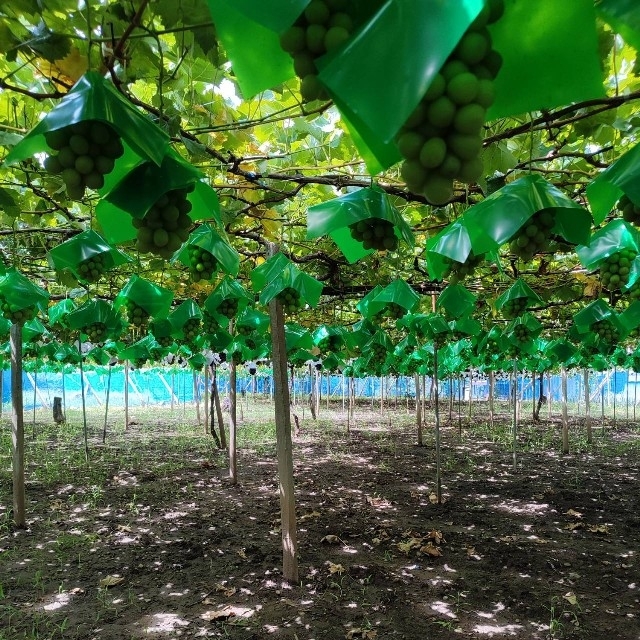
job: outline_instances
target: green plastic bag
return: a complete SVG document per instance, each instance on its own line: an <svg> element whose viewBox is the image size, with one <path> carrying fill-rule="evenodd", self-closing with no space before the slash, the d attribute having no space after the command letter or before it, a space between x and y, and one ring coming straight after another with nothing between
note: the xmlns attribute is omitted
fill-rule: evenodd
<svg viewBox="0 0 640 640"><path fill-rule="evenodd" d="M191 233L189 239L177 253L172 257L172 262L179 261L187 267L191 266L189 255L189 248L194 246L204 249L213 255L224 272L232 276L237 276L239 269L240 257L236 250L231 247L210 225L205 223L201 225Z"/></svg>
<svg viewBox="0 0 640 640"><path fill-rule="evenodd" d="M174 327L171 321L167 318L159 318L152 321L149 326L149 330L161 347L168 348L174 344L174 340L173 337Z"/></svg>
<svg viewBox="0 0 640 640"><path fill-rule="evenodd" d="M465 336L477 336L481 335L482 329L480 322L472 317L463 317L449 322L449 326L451 333L454 338L459 340Z"/></svg>
<svg viewBox="0 0 640 640"><path fill-rule="evenodd" d="M619 315L619 319L623 326L625 334L627 335L640 327L640 301L636 300L626 309Z"/></svg>
<svg viewBox="0 0 640 640"><path fill-rule="evenodd" d="M362 243L352 237L349 226L375 217L393 224L396 238L413 247L414 241L413 233L396 208L392 206L386 193L377 186L361 189L311 207L307 211L307 239L313 239L328 235L333 239L349 263L354 263L363 257L372 254L376 249L365 249Z"/></svg>
<svg viewBox="0 0 640 640"><path fill-rule="evenodd" d="M247 306L253 302L253 298L242 286L238 281L232 279L228 276L225 276L211 293L204 301L203 306L207 312L211 314L223 327L231 319L242 312ZM220 311L220 305L223 305L222 309L228 313L235 311L232 315L228 315Z"/></svg>
<svg viewBox="0 0 640 640"><path fill-rule="evenodd" d="M514 284L495 300L495 308L502 311L506 318L513 318L522 313L530 306L537 304L543 304L543 301L524 280L518 278Z"/></svg>
<svg viewBox="0 0 640 640"><path fill-rule="evenodd" d="M397 279L385 287L380 289L375 295L367 299L367 303L363 305L359 303L355 306L366 318L377 321L385 317L393 319L398 319L415 309L418 304L420 297L404 280Z"/></svg>
<svg viewBox="0 0 640 640"><path fill-rule="evenodd" d="M454 318L458 318L468 315L473 312L477 301L477 297L460 284L450 284L442 290L437 299L436 304L437 309L444 311L445 315Z"/></svg>
<svg viewBox="0 0 640 640"><path fill-rule="evenodd" d="M398 160L397 151L392 143L396 134L423 97L436 74L483 6L482 0L461 0L456 3L444 3L437 0L387 0L380 8L335 55L319 61L320 71L319 78L328 89L336 105L370 150L374 152L379 167L386 168ZM385 90L380 90L383 77Z"/></svg>
<svg viewBox="0 0 640 640"><path fill-rule="evenodd" d="M207 336L209 348L216 353L220 353L224 351L233 340L232 336L225 328L218 328L215 332Z"/></svg>
<svg viewBox="0 0 640 640"><path fill-rule="evenodd" d="M116 130L122 139L139 157L132 162L137 163L144 159L160 165L169 148L170 137L128 102L115 88L112 83L95 71L89 71L80 78L69 92L40 122L22 141L15 145L5 159L5 163L9 164L32 157L36 154L48 150L44 134L84 120L96 120L106 122ZM131 169L131 163L123 162L121 157L110 176L112 180L122 177Z"/></svg>
<svg viewBox="0 0 640 640"><path fill-rule="evenodd" d="M617 312L610 307L604 299L597 299L588 305L574 316L574 325L580 334L588 333L593 325L598 322L605 320L609 321L623 332L624 328L619 319Z"/></svg>
<svg viewBox="0 0 640 640"><path fill-rule="evenodd" d="M168 290L134 274L130 278L121 290L114 301L114 308L118 309L129 300L141 307L153 318L164 318L168 316L174 295L172 291Z"/></svg>
<svg viewBox="0 0 640 640"><path fill-rule="evenodd" d="M554 215L554 225L551 229L551 234L560 236L572 244L587 244L592 223L590 214L553 185L537 175L527 175L503 187L469 209L464 216L464 222L469 234L471 245L476 255L491 251L509 241L528 220L538 212L548 211Z"/></svg>
<svg viewBox="0 0 640 640"><path fill-rule="evenodd" d="M202 319L202 312L198 305L192 300L185 300L175 309L170 313L168 317L173 329L171 335L178 340L192 340L199 335ZM158 336L154 334L157 340Z"/></svg>
<svg viewBox="0 0 640 640"><path fill-rule="evenodd" d="M45 310L49 299L48 292L36 285L23 275L11 267L0 279L0 300L8 305L8 309L2 311L3 315L12 321L20 323L31 319L37 312Z"/></svg>
<svg viewBox="0 0 640 640"><path fill-rule="evenodd" d="M207 0L216 27L216 31L232 64L234 73L243 96L248 99L260 92L279 84L294 76L292 59L280 46L278 34L274 27L282 30L292 24L310 0L271 0L267 2L253 3L249 6L244 2L238 3L234 0Z"/></svg>
<svg viewBox="0 0 640 640"><path fill-rule="evenodd" d="M601 266L608 258L624 249L629 249L637 253L640 251L640 234L632 225L619 218L610 222L592 235L588 246L577 246L576 252L581 263L587 270L594 270ZM632 264L628 280L624 288L628 289L632 287L640 276L640 257L636 257Z"/></svg>
<svg viewBox="0 0 640 640"><path fill-rule="evenodd" d="M576 347L566 340L562 339L557 339L547 343L544 353L550 357L556 365L569 365L577 355L577 351Z"/></svg>
<svg viewBox="0 0 640 640"><path fill-rule="evenodd" d="M66 315L66 322L70 329L79 331L82 339L86 337L93 342L103 343L109 338L113 339L121 335L125 327L122 319L109 302L101 299L94 299L85 303Z"/></svg>
<svg viewBox="0 0 640 640"><path fill-rule="evenodd" d="M638 5L634 0L601 0L596 6L596 10L599 16L612 27L613 31L620 34L626 42L632 46L638 51L640 51L640 13Z"/></svg>
<svg viewBox="0 0 640 640"><path fill-rule="evenodd" d="M314 340L308 329L296 323L285 323L285 347L288 354L296 350L303 350L310 351L314 346Z"/></svg>
<svg viewBox="0 0 640 640"><path fill-rule="evenodd" d="M266 305L274 298L286 289L292 289L298 292L301 303L305 303L312 307L316 307L319 301L323 286L320 282L300 270L283 253L277 253L251 272L251 279L253 288L256 293L260 293L259 300L261 304Z"/></svg>
<svg viewBox="0 0 640 640"><path fill-rule="evenodd" d="M537 0L533 2L518 0L505 0L505 11L503 17L489 27L495 49L502 55L503 65L495 81L496 98L487 115L488 120L540 110L545 110L581 101L605 96L600 65L594 5L593 0L574 0L560 3L555 0Z"/></svg>
<svg viewBox="0 0 640 640"><path fill-rule="evenodd" d="M268 315L250 307L247 307L242 313L238 315L235 321L235 330L238 335L248 335L255 331L259 334L263 334L269 329L270 320Z"/></svg>
<svg viewBox="0 0 640 640"><path fill-rule="evenodd" d="M50 265L59 272L69 271L80 282L84 283L97 281L83 269L83 263L90 260L99 260L102 266L101 272L105 272L128 262L132 262L132 258L121 251L113 247L98 233L90 229L58 245L48 252L47 257Z"/></svg>
<svg viewBox="0 0 640 640"><path fill-rule="evenodd" d="M147 336L130 345L122 348L118 350L118 358L123 361L128 361L132 364L134 368L141 368L150 358L150 349L157 343L153 337L154 336Z"/></svg>
<svg viewBox="0 0 640 640"><path fill-rule="evenodd" d="M344 327L338 326L321 325L313 332L313 343L323 354L329 352L337 352L341 350L345 343L345 331Z"/></svg>
<svg viewBox="0 0 640 640"><path fill-rule="evenodd" d="M187 198L193 207L188 214L192 221L209 219L221 226L219 203L216 192L202 180L203 174L172 150L164 156L160 166L150 162L140 164L132 170L112 189L102 198L96 208L96 216L101 229L107 239L114 244L128 242L136 237L137 231L132 222L132 218L143 219L149 210L161 195L173 190L193 187Z"/></svg>
<svg viewBox="0 0 640 640"><path fill-rule="evenodd" d="M634 204L640 205L640 143L621 156L613 163L596 177L587 187L586 192L593 214L595 224L600 224L606 217L620 197L626 194Z"/></svg>
<svg viewBox="0 0 640 640"><path fill-rule="evenodd" d="M45 333L48 333L44 325L36 318L32 320L24 323L22 333L22 338L24 342L33 342L37 338L43 337Z"/></svg>

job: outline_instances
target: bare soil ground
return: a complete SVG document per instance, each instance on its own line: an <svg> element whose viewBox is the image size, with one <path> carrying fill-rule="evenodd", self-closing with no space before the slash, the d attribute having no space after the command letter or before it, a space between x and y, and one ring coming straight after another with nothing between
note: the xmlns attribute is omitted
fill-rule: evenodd
<svg viewBox="0 0 640 640"><path fill-rule="evenodd" d="M339 407L314 422L306 415L301 436L294 443L298 523L299 584L287 585L281 579L281 536L273 427L247 416L240 426L239 485L229 484L226 459L197 426L184 427L157 410L123 432L110 435L107 447L92 438L89 464L84 463L80 435L65 439L38 425L41 435L28 445L28 529L19 531L11 525L10 451L0 454L0 640L36 639L133 640L140 638L335 639L513 638L530 640L551 638L640 640L640 430L631 423L596 430L593 445L585 444L583 424L573 420L570 438L577 452L561 456L559 424L547 420L520 428L517 468L513 467L507 415L492 431L483 422L482 410L459 431L457 422L442 427L442 505L436 501L436 461L432 426L425 433L426 446L417 447L413 417L402 407L380 413L361 406L349 434Z"/></svg>

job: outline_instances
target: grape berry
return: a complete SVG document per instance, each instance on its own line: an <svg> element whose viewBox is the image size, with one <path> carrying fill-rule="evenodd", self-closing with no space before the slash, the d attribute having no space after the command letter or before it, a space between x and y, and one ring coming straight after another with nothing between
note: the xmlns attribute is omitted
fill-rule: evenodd
<svg viewBox="0 0 640 640"><path fill-rule="evenodd" d="M192 208L192 203L186 198L193 189L193 185L187 188L172 190L160 196L142 219L132 218L133 225L137 228L137 248L142 253L152 253L163 258L170 258L189 237L189 231L192 225L192 221L188 214Z"/></svg>
<svg viewBox="0 0 640 640"><path fill-rule="evenodd" d="M504 318L509 319L513 319L523 314L526 310L529 302L527 297L519 297L507 301L502 307L501 310Z"/></svg>
<svg viewBox="0 0 640 640"><path fill-rule="evenodd" d="M99 279L107 270L105 262L105 254L96 254L83 260L78 264L77 269L78 274L81 280L92 283L96 283Z"/></svg>
<svg viewBox="0 0 640 640"><path fill-rule="evenodd" d="M21 307L18 305L9 303L6 299L0 297L0 308L3 316L14 324L22 324L34 319L37 314L37 308L34 306Z"/></svg>
<svg viewBox="0 0 640 640"><path fill-rule="evenodd" d="M187 320L182 327L183 336L185 340L190 341L195 339L199 334L202 322L200 318L192 317Z"/></svg>
<svg viewBox="0 0 640 640"><path fill-rule="evenodd" d="M122 156L124 149L119 135L108 123L96 120L86 120L58 129L45 132L46 143L54 153L47 156L44 162L44 168L50 175L60 175L66 187L68 196L73 200L81 200L84 196L86 188L99 189L104 186L104 176L112 172L116 160Z"/></svg>
<svg viewBox="0 0 640 640"><path fill-rule="evenodd" d="M127 313L128 322L136 327L142 327L148 322L150 315L144 308L131 299L127 299L125 303L125 308Z"/></svg>
<svg viewBox="0 0 640 640"><path fill-rule="evenodd" d="M237 315L239 306L239 302L237 298L228 298L221 301L220 303L216 308L216 312L220 315L224 316L230 319Z"/></svg>
<svg viewBox="0 0 640 640"><path fill-rule="evenodd" d="M452 259L446 256L442 257L446 267L443 275L443 279L448 279L450 284L457 284L468 276L473 275L475 269L483 260L483 256L476 256L472 251L463 263Z"/></svg>
<svg viewBox="0 0 640 640"><path fill-rule="evenodd" d="M591 331L601 339L604 343L613 344L619 342L620 338L620 334L618 330L609 320L605 318L595 323L591 326Z"/></svg>
<svg viewBox="0 0 640 640"><path fill-rule="evenodd" d="M87 336L90 342L95 343L99 343L104 341L107 336L107 327L103 322L97 321L90 324L83 329L83 331Z"/></svg>
<svg viewBox="0 0 640 640"><path fill-rule="evenodd" d="M619 211L622 212L623 218L626 221L637 226L640 226L640 207L634 204L627 195L623 195L618 202L616 206Z"/></svg>

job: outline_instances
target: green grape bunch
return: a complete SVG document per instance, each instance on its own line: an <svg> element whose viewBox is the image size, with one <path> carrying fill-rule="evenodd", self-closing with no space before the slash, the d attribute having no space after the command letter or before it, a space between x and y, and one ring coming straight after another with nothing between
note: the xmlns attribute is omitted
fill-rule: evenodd
<svg viewBox="0 0 640 640"><path fill-rule="evenodd" d="M504 11L504 0L489 0L434 78L421 101L400 130L396 138L397 147L404 160L401 169L401 175L410 191L423 195L431 205L444 205L452 199L454 179L470 185L482 177L483 167L481 156L483 140L483 128L487 111L494 101L495 93L494 81L503 62L500 54L492 48L492 39L487 27L499 19Z"/></svg>
<svg viewBox="0 0 640 640"><path fill-rule="evenodd" d="M220 315L224 316L230 319L236 316L238 312L239 306L239 300L236 298L228 298L221 301L216 308L216 312Z"/></svg>
<svg viewBox="0 0 640 640"><path fill-rule="evenodd" d="M146 325L150 317L150 315L148 311L133 300L128 298L126 298L125 307L127 314L127 318L130 324L136 327L142 327Z"/></svg>
<svg viewBox="0 0 640 640"><path fill-rule="evenodd" d="M0 308L3 316L13 324L23 324L35 318L37 314L37 309L34 305L23 307L14 303L10 303L4 298L0 298Z"/></svg>
<svg viewBox="0 0 640 640"><path fill-rule="evenodd" d="M609 291L619 290L627 284L629 280L632 263L638 254L634 249L626 248L618 252L609 256L601 263L599 268L602 286ZM636 297L638 293L634 292L632 297Z"/></svg>
<svg viewBox="0 0 640 640"><path fill-rule="evenodd" d="M81 280L92 283L96 283L107 270L105 254L96 254L81 261L77 266L77 272Z"/></svg>
<svg viewBox="0 0 640 640"><path fill-rule="evenodd" d="M206 310L205 310L203 314L202 323L202 332L207 335L214 334L219 327L218 322L212 314Z"/></svg>
<svg viewBox="0 0 640 640"><path fill-rule="evenodd" d="M123 155L124 149L121 139L112 126L105 122L96 120L85 120L80 122L45 133L45 140L51 152L44 160L44 168L50 175L60 175L65 185L68 197L73 200L80 200L84 197L86 189L101 189L104 185L104 177L114 169L115 161Z"/></svg>
<svg viewBox="0 0 640 640"><path fill-rule="evenodd" d="M616 207L622 214L624 220L636 226L640 226L640 206L637 206L625 193L619 200Z"/></svg>
<svg viewBox="0 0 640 640"><path fill-rule="evenodd" d="M150 253L166 259L171 258L174 254L188 238L193 223L188 214L192 210L192 205L187 196L195 188L191 185L188 187L169 191L159 197L147 212L143 218L133 218L132 223L137 230L136 247L142 253Z"/></svg>
<svg viewBox="0 0 640 640"><path fill-rule="evenodd" d="M389 318L395 320L402 318L407 313L407 309L395 302L388 302L386 307L381 310L375 314L375 319L379 321L383 320L385 318Z"/></svg>
<svg viewBox="0 0 640 640"><path fill-rule="evenodd" d="M197 245L191 245L188 247L189 269L190 276L193 282L205 281L209 281L212 277L217 268L218 262L214 255L207 250Z"/></svg>
<svg viewBox="0 0 640 640"><path fill-rule="evenodd" d="M94 343L98 343L102 342L106 339L108 331L106 326L103 322L97 321L88 325L84 328L84 332L87 336L90 342Z"/></svg>
<svg viewBox="0 0 640 640"><path fill-rule="evenodd" d="M196 317L192 317L187 320L183 325L182 329L183 335L185 340L190 341L195 339L199 335L202 324L201 319Z"/></svg>
<svg viewBox="0 0 640 640"><path fill-rule="evenodd" d="M378 343L373 343L368 346L368 350L370 354L370 360L380 362L384 362L386 359L388 354L387 349L384 344Z"/></svg>
<svg viewBox="0 0 640 640"><path fill-rule="evenodd" d="M154 337L156 341L162 348L166 348L170 347L173 343L174 341L172 337L170 336L163 336L159 337L154 335Z"/></svg>
<svg viewBox="0 0 640 640"><path fill-rule="evenodd" d="M530 261L536 254L549 250L551 231L555 223L555 215L550 211L546 210L542 210L533 215L518 231L511 241L509 246L511 253L520 258L526 262Z"/></svg>
<svg viewBox="0 0 640 640"><path fill-rule="evenodd" d="M348 12L350 3L348 0L312 0L292 26L280 35L280 44L281 48L292 56L295 74L301 79L300 91L303 101L326 100L329 96L318 78L317 58L342 46L349 38L354 28L353 20Z"/></svg>
<svg viewBox="0 0 640 640"><path fill-rule="evenodd" d="M519 297L507 301L502 307L501 310L503 317L507 319L513 319L523 314L527 309L529 301L527 297Z"/></svg>
<svg viewBox="0 0 640 640"><path fill-rule="evenodd" d="M620 331L606 318L595 322L591 327L591 331L596 335L604 342L612 345L619 342L620 338Z"/></svg>
<svg viewBox="0 0 640 640"><path fill-rule="evenodd" d="M241 351L240 350L236 350L232 352L231 357L231 362L236 365L241 365L244 359Z"/></svg>
<svg viewBox="0 0 640 640"><path fill-rule="evenodd" d="M395 251L398 246L398 239L395 234L395 226L390 222L380 218L369 218L349 225L350 234L353 239L362 244L365 250L373 249L381 251Z"/></svg>
<svg viewBox="0 0 640 640"><path fill-rule="evenodd" d="M470 252L465 261L461 262L452 259L447 256L442 257L445 264L445 270L443 274L443 279L448 279L450 284L457 284L469 276L473 275L477 266L484 260L483 256L477 256L472 252Z"/></svg>
<svg viewBox="0 0 640 640"><path fill-rule="evenodd" d="M294 313L298 310L303 308L305 304L304 300L301 297L299 292L295 289L291 287L287 287L279 292L276 297L282 304L284 312L290 314Z"/></svg>
<svg viewBox="0 0 640 640"><path fill-rule="evenodd" d="M532 336L530 331L528 327L523 324L515 326L513 332L513 336L518 343L525 344L531 341Z"/></svg>
<svg viewBox="0 0 640 640"><path fill-rule="evenodd" d="M327 335L320 339L317 345L318 349L323 353L339 351L341 347L342 341L338 335Z"/></svg>
<svg viewBox="0 0 640 640"><path fill-rule="evenodd" d="M247 336L251 334L254 328L249 325L244 324L240 324L236 326L236 333L241 336Z"/></svg>

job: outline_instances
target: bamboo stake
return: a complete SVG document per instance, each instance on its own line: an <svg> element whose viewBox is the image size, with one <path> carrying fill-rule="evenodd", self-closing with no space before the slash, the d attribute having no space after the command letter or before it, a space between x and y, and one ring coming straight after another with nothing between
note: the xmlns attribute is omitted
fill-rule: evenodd
<svg viewBox="0 0 640 640"><path fill-rule="evenodd" d="M584 385L585 413L586 430L587 434L587 439L588 443L592 443L592 427L591 423L590 400L589 377L589 373L587 368L583 369Z"/></svg>
<svg viewBox="0 0 640 640"><path fill-rule="evenodd" d="M13 491L13 519L17 528L25 528L26 524L25 463L24 434L24 415L22 377L22 324L12 324L10 330L11 370L12 428L12 469Z"/></svg>
<svg viewBox="0 0 640 640"><path fill-rule="evenodd" d="M107 428L108 412L109 407L110 391L111 381L112 367L110 366L108 371L107 384L105 403L105 413L103 429L103 437L102 441L104 445L106 441Z"/></svg>
<svg viewBox="0 0 640 640"><path fill-rule="evenodd" d="M88 431L86 409L85 388L83 366L83 359L80 342L78 342L78 346L80 353L80 361L79 366L80 370L81 392L82 403L83 423L84 445L86 462L89 462Z"/></svg>
<svg viewBox="0 0 640 640"><path fill-rule="evenodd" d="M206 363L204 366L204 399L203 403L204 413L204 431L207 435L209 426L209 367Z"/></svg>
<svg viewBox="0 0 640 640"><path fill-rule="evenodd" d="M513 379L516 383L513 390L513 399L514 397L513 410L512 435L513 463L514 472L517 469L517 435L518 429L517 392L517 377L518 373L517 364L517 359L514 358L513 375Z"/></svg>
<svg viewBox="0 0 640 640"><path fill-rule="evenodd" d="M567 401L567 376L566 369L562 366L561 371L562 380L561 381L562 405L562 454L569 454L569 437L568 424Z"/></svg>
<svg viewBox="0 0 640 640"><path fill-rule="evenodd" d="M416 417L417 435L418 445L423 447L423 432L422 409L421 390L420 377L418 373L415 373L414 376L416 392Z"/></svg>

